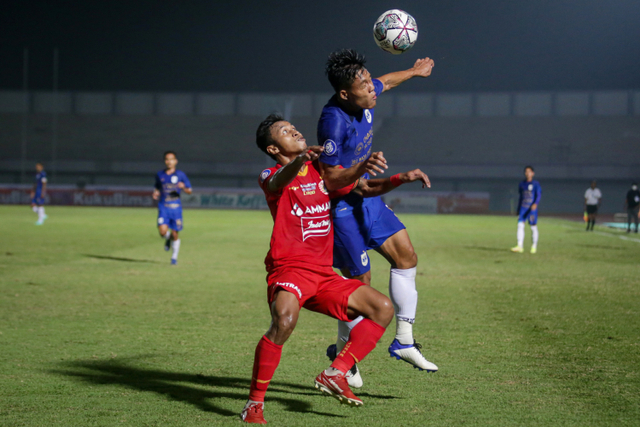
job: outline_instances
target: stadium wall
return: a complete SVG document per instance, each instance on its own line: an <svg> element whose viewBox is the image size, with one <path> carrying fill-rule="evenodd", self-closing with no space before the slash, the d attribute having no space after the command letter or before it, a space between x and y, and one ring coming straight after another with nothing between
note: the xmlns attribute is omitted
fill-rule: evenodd
<svg viewBox="0 0 640 427"><path fill-rule="evenodd" d="M616 91L612 92L435 94L386 94L379 99L375 120L376 149L384 151L391 164L391 173L419 167L429 174L437 191L486 192L490 194L490 211L511 211L516 186L525 164L533 164L543 187L544 201L542 207L551 212L574 212L581 209L583 193L592 179L597 179L604 194L603 212L616 212L631 181L640 177L640 91ZM178 151L181 169L188 173L196 187L255 188L258 173L271 161L253 146L255 127L261 117L275 110L290 115L298 128L313 142L318 114L330 94L231 94L141 93L0 92L0 183L30 182L34 161L44 161L52 183L75 185L151 185L155 172L162 167L161 154L166 148Z"/></svg>

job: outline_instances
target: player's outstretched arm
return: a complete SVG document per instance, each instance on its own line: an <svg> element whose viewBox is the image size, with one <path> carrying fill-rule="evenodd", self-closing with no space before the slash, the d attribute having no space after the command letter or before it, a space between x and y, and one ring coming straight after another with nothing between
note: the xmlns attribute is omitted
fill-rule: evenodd
<svg viewBox="0 0 640 427"><path fill-rule="evenodd" d="M338 165L334 166L320 162L321 171L325 185L328 191L335 191L354 184L365 172L377 177L377 173L383 173L388 168L386 159L384 157L383 152L375 152L365 161L357 164L349 168L345 169Z"/></svg>
<svg viewBox="0 0 640 427"><path fill-rule="evenodd" d="M431 188L431 184L427 175L419 169L415 169L407 172L398 174L386 179L360 179L357 186L354 190L364 197L375 197L387 193L403 184L418 181L422 181L422 188Z"/></svg>
<svg viewBox="0 0 640 427"><path fill-rule="evenodd" d="M277 171L269 181L268 186L269 191L274 192L279 192L293 181L304 164L308 161L315 161L324 150L322 146L307 146L307 151L297 156L292 160Z"/></svg>
<svg viewBox="0 0 640 427"><path fill-rule="evenodd" d="M431 73L434 66L434 61L427 57L428 58L419 59L415 62L414 66L408 70L395 72L384 75L378 78L384 85L383 92L387 91L396 87L402 83L414 77L428 77Z"/></svg>

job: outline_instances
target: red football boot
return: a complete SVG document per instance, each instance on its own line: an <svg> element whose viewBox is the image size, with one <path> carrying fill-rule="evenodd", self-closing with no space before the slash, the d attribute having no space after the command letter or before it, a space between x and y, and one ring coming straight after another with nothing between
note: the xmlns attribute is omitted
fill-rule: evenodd
<svg viewBox="0 0 640 427"><path fill-rule="evenodd" d="M332 396L341 402L341 403L356 407L364 405L362 401L354 395L350 389L344 374L339 374L332 376L328 376L324 371L319 374L315 380L315 387L323 393Z"/></svg>
<svg viewBox="0 0 640 427"><path fill-rule="evenodd" d="M261 424L267 424L267 423L263 416L263 412L264 404L255 402L247 402L247 403L241 413L241 418L244 422L248 423Z"/></svg>

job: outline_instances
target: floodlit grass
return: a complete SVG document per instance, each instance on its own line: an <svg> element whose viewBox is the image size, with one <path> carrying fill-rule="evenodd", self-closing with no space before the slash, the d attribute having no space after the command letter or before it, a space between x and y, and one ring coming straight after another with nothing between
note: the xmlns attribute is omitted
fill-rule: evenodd
<svg viewBox="0 0 640 427"><path fill-rule="evenodd" d="M254 348L269 323L263 262L272 226L268 212L186 210L179 266L171 267L155 228L154 209L78 208L47 207L50 218L43 227L35 227L36 216L24 207L0 207L0 426L177 426L240 425L238 414L247 399ZM336 321L314 313L302 312L298 327L284 348L282 360L267 396L265 416L271 426L387 426L640 425L640 240L623 240L610 233L585 233L581 225L542 217L539 225L541 236L538 255L509 253L515 239L515 217L402 215L419 257L419 307L415 333L429 359L441 367L437 374L427 374L389 357L386 349L393 337L394 324L371 355L361 363L365 386L355 393L366 402L362 409L345 408L313 388L313 378L328 365L324 349L335 339ZM389 269L380 256L373 254L373 285L386 293Z"/></svg>

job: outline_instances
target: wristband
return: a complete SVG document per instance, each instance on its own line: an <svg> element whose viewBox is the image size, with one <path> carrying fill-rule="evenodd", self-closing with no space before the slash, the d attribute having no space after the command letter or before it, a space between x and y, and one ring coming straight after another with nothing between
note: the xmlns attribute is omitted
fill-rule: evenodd
<svg viewBox="0 0 640 427"><path fill-rule="evenodd" d="M391 184L397 187L404 183L400 180L400 174L398 174L391 176L390 179Z"/></svg>

